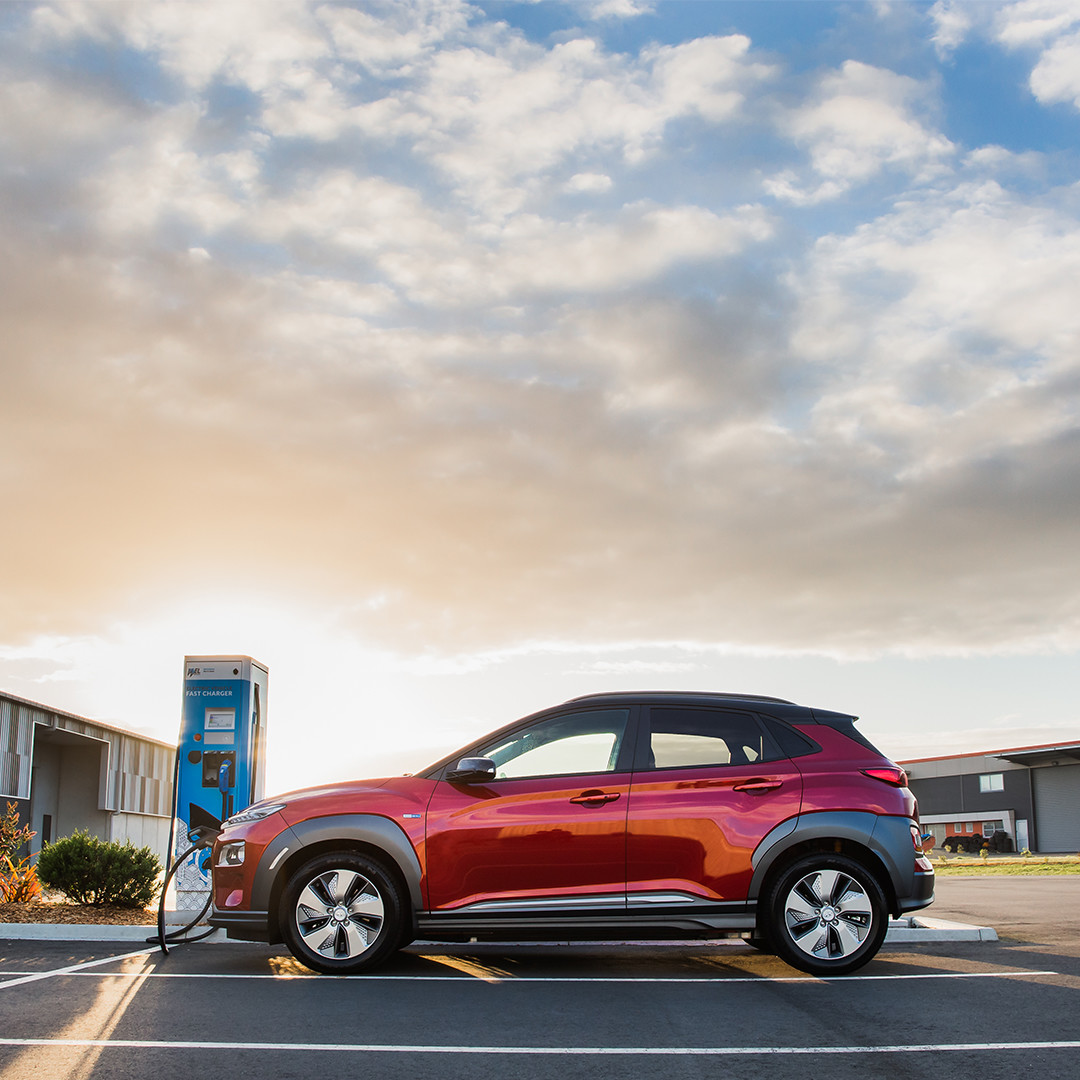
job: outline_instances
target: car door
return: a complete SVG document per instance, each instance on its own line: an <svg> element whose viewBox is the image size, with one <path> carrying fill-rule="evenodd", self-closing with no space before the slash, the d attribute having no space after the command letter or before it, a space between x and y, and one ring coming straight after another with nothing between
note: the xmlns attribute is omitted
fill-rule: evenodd
<svg viewBox="0 0 1080 1080"><path fill-rule="evenodd" d="M496 779L477 783L438 781L428 806L426 841L426 881L430 911L464 910L533 911L545 904L574 908L625 903L625 831L632 755L630 707L573 709L542 717L469 750L468 755L490 758L496 764Z"/></svg>
<svg viewBox="0 0 1080 1080"><path fill-rule="evenodd" d="M751 855L763 837L777 824L800 813L802 776L791 761L785 758L763 725L750 713L727 709L652 706L644 719L630 795L627 850L628 902L630 906L663 901L745 901L752 874Z"/></svg>

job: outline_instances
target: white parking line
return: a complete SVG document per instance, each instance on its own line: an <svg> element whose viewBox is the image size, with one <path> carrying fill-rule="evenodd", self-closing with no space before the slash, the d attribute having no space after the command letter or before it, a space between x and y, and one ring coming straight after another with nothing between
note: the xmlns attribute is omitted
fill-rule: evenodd
<svg viewBox="0 0 1080 1080"><path fill-rule="evenodd" d="M479 980L470 974L452 975L379 975L329 976L301 973L186 973L151 971L100 972L76 969L145 954L138 952L38 974L15 972L5 973L16 976L25 974L30 977L0 983L0 987L62 975L101 978L261 980L286 981L322 980L329 983L346 982L453 982L467 985L477 982L639 984L715 984L742 983L763 985L770 983L822 983L948 979L965 979L1055 976L1060 973L1047 970L941 973L918 973L887 975L858 975L824 978L810 976L774 977L764 978L751 976L623 977L506 976Z"/></svg>
<svg viewBox="0 0 1080 1080"><path fill-rule="evenodd" d="M18 977L8 979L0 983L0 989L70 974L81 974L84 969L103 965L139 956L144 956L156 951L155 947L142 949L132 952L103 958L48 971L22 974L15 973Z"/></svg>
<svg viewBox="0 0 1080 1080"><path fill-rule="evenodd" d="M1080 1041L1041 1041L946 1044L907 1044L879 1046L650 1047L595 1047L390 1045L368 1044L176 1041L162 1040L56 1039L0 1039L0 1046L23 1047L126 1049L202 1050L217 1053L224 1051L317 1052L466 1055L644 1056L688 1056L833 1055L894 1054L942 1052L997 1052L1015 1050L1033 1050L1080 1049Z"/></svg>

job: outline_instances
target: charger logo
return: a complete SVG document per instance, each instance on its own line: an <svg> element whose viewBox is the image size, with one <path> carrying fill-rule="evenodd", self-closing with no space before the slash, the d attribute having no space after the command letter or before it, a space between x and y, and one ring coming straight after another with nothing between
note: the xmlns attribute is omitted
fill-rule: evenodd
<svg viewBox="0 0 1080 1080"><path fill-rule="evenodd" d="M187 670L187 676L188 678L201 675L201 668L197 667L189 667Z"/></svg>

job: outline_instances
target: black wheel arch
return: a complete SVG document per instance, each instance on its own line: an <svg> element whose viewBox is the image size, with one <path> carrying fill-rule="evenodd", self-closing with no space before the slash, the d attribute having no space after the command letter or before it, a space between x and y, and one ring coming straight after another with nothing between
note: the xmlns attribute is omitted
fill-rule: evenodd
<svg viewBox="0 0 1080 1080"><path fill-rule="evenodd" d="M775 880L799 859L811 854L839 854L852 859L864 867L877 881L885 897L889 913L894 917L900 914L899 896L892 866L894 860L888 851L881 852L872 837L878 816L859 812L846 813L827 813L804 816L780 826L767 836L754 854L754 871L748 898L756 902L767 896Z"/></svg>
<svg viewBox="0 0 1080 1080"><path fill-rule="evenodd" d="M419 861L405 833L390 819L374 815L337 815L301 822L285 830L263 853L255 878L252 907L268 911L269 942L283 941L279 917L281 897L289 879L302 864L319 855L337 852L355 853L374 860L394 879L406 899L412 932L416 929L417 912L422 907L421 872Z"/></svg>

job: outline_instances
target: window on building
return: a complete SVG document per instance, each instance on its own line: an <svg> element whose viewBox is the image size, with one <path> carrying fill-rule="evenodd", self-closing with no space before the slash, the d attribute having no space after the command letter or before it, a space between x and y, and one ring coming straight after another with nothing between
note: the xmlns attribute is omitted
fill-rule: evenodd
<svg viewBox="0 0 1080 1080"><path fill-rule="evenodd" d="M981 793L1000 792L1004 790L1004 779L1002 773L993 773L991 774L982 774L979 778L979 787Z"/></svg>
<svg viewBox="0 0 1080 1080"><path fill-rule="evenodd" d="M998 831L1004 831L1004 822L999 819L994 821L987 821L983 822L982 829L983 836L988 838Z"/></svg>

